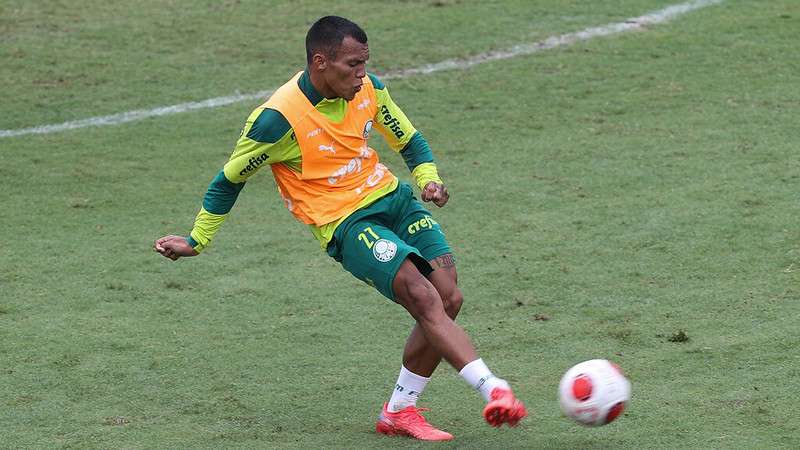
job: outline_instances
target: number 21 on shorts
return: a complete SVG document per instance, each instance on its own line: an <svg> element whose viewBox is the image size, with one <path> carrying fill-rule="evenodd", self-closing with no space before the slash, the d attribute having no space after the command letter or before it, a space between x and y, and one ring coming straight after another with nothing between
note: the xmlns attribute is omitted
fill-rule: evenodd
<svg viewBox="0 0 800 450"><path fill-rule="evenodd" d="M363 241L368 249L372 249L375 243L380 237L373 231L371 227L366 227L358 236L358 240ZM372 239L371 241L370 236Z"/></svg>

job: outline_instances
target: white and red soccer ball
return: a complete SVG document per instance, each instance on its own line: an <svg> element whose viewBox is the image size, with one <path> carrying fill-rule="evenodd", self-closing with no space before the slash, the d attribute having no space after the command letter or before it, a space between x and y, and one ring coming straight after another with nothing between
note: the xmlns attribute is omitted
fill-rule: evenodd
<svg viewBox="0 0 800 450"><path fill-rule="evenodd" d="M579 423L590 426L598 426L607 424L613 421L622 413L630 399L630 383L617 365L603 359L595 359L582 362L569 369L562 378L559 385L559 399L561 407L565 414Z"/></svg>

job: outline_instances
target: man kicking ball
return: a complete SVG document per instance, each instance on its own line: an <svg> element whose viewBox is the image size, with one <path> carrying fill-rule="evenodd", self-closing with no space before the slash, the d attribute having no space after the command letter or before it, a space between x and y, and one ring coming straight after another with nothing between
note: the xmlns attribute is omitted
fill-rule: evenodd
<svg viewBox="0 0 800 450"><path fill-rule="evenodd" d="M453 436L430 425L417 408L417 401L442 358L488 401L482 415L491 426L515 425L528 414L505 380L494 376L474 348L464 330L454 322L464 300L457 284L456 261L438 222L414 196L412 186L399 182L367 144L373 127L384 137L391 148L401 154L421 192L421 199L442 208L448 201L449 193L438 173L430 147L390 96L383 82L365 70L369 54L366 34L358 25L342 17L325 16L312 25L306 37L307 68L294 76L249 115L231 158L210 184L190 236L167 235L155 241L154 249L169 259L198 255L210 242L234 204L247 179L268 165L288 210L300 221L306 223L325 251L353 275L377 289L381 294L404 307L417 320L405 345L399 377L377 421L376 432L388 435L404 435L423 440L451 440Z"/></svg>

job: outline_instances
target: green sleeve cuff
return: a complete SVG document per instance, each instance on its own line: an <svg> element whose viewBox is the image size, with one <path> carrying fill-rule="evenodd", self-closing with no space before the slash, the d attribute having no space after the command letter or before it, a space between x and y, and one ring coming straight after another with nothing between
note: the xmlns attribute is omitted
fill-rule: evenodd
<svg viewBox="0 0 800 450"><path fill-rule="evenodd" d="M190 235L186 239L189 244L197 253L201 253L206 247L208 245L204 245L198 242Z"/></svg>
<svg viewBox="0 0 800 450"><path fill-rule="evenodd" d="M199 244L198 242L194 240L191 236L187 236L189 237L185 237L185 239L189 245L193 248L197 247Z"/></svg>

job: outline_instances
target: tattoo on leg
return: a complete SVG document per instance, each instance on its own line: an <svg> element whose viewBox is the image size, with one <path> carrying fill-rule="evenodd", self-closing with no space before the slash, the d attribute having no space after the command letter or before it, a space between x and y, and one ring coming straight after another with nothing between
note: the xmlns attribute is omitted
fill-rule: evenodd
<svg viewBox="0 0 800 450"><path fill-rule="evenodd" d="M437 257L430 261L431 266L435 269L442 268L449 268L455 266L455 260L452 254L450 253Z"/></svg>

